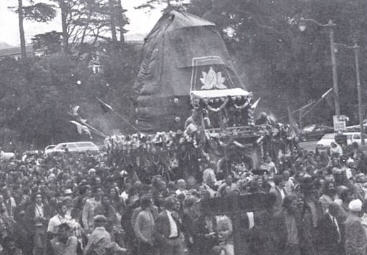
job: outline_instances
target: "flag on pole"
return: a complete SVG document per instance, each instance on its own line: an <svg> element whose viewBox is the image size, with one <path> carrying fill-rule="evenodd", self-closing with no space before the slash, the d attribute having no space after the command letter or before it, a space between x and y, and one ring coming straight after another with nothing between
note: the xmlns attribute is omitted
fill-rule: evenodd
<svg viewBox="0 0 367 255"><path fill-rule="evenodd" d="M92 137L91 132L89 128L87 126L83 125L76 121L70 121L70 123L74 124L76 127L77 128L77 132L81 135L84 133L88 135L91 139Z"/></svg>
<svg viewBox="0 0 367 255"><path fill-rule="evenodd" d="M77 116L80 114L78 112L80 107L81 106L77 105L73 107L72 108L72 114L73 116Z"/></svg>
<svg viewBox="0 0 367 255"><path fill-rule="evenodd" d="M321 97L322 98L324 98L329 95L329 93L334 89L332 88L331 88L325 92Z"/></svg>
<svg viewBox="0 0 367 255"><path fill-rule="evenodd" d="M98 97L96 98L99 102L101 107L105 114L106 113L113 111L113 110L112 106L111 106L103 101L99 98Z"/></svg>
<svg viewBox="0 0 367 255"><path fill-rule="evenodd" d="M256 109L261 99L262 98L258 98L254 103L254 104L251 105L251 109L254 110Z"/></svg>
<svg viewBox="0 0 367 255"><path fill-rule="evenodd" d="M321 97L321 98L326 100L327 104L332 108L334 108L333 97L333 93L331 93L333 90L333 88L331 88L325 92Z"/></svg>
<svg viewBox="0 0 367 255"><path fill-rule="evenodd" d="M288 113L288 117L290 126L293 134L291 135L298 135L300 132L297 124L293 117L292 113L289 106L288 108L287 106Z"/></svg>

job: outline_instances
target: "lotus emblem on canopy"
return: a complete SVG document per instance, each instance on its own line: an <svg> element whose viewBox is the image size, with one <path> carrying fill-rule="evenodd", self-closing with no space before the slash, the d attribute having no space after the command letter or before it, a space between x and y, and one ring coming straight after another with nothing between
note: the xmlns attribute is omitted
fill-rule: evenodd
<svg viewBox="0 0 367 255"><path fill-rule="evenodd" d="M223 84L225 82L225 78L223 77L221 72L216 73L213 68L214 67L210 67L209 71L206 73L207 72L202 72L202 78L200 78L201 83L204 85L200 88L204 90L215 89L224 89L228 88Z"/></svg>

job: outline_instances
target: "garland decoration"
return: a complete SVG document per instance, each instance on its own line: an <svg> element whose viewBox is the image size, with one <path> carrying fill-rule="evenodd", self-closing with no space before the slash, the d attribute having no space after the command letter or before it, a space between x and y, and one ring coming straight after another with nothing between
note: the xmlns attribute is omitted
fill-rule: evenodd
<svg viewBox="0 0 367 255"><path fill-rule="evenodd" d="M224 109L228 102L229 102L229 98L225 98L223 104L217 108L215 108L209 105L209 103L205 101L204 102L207 108L208 109L213 112L219 112Z"/></svg>
<svg viewBox="0 0 367 255"><path fill-rule="evenodd" d="M235 108L235 109L240 110L241 110L247 107L250 103L250 98L247 98L247 99L244 103L243 105L238 105L234 102L233 104Z"/></svg>

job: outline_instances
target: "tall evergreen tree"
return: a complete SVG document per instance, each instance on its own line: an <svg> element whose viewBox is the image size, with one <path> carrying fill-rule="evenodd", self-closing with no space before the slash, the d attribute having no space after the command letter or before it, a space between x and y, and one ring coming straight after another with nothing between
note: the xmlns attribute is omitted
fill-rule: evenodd
<svg viewBox="0 0 367 255"><path fill-rule="evenodd" d="M25 4L24 0L17 0L17 7L9 7L12 9L18 14L18 20L19 34L21 50L21 55L23 59L27 57L25 36L24 21L25 20L40 22L47 22L55 18L56 14L55 10L54 10L52 5L41 2L42 1L29 0Z"/></svg>

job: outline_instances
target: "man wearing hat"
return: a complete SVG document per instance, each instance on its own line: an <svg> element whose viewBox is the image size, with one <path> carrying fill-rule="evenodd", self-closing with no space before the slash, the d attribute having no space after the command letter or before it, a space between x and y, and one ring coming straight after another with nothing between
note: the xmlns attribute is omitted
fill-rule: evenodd
<svg viewBox="0 0 367 255"><path fill-rule="evenodd" d="M365 255L367 250L366 251L367 245L367 238L366 233L361 222L362 208L362 201L358 199L355 199L350 202L348 206L350 213L345 222L345 247L346 255Z"/></svg>

